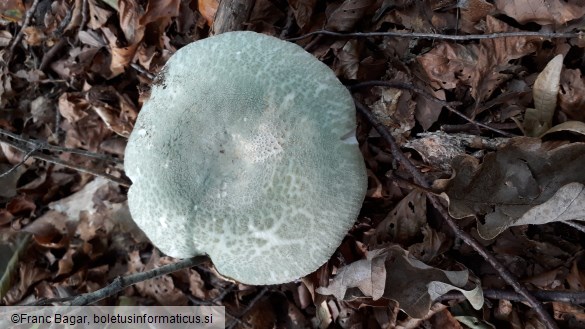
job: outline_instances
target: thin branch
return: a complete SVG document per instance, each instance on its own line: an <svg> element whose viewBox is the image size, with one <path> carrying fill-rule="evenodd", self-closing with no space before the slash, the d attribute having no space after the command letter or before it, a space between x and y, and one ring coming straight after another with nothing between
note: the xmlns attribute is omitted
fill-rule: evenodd
<svg viewBox="0 0 585 329"><path fill-rule="evenodd" d="M570 303L576 305L585 304L585 291L574 292L570 291L560 291L538 290L531 290L530 293L541 301L546 302L550 302L552 301ZM501 299L518 302L525 302L526 300L524 297L516 292L508 290L501 290L487 289L483 291L484 297L492 299ZM464 295L458 292L452 292L441 296L437 301L443 301L457 299L465 299Z"/></svg>
<svg viewBox="0 0 585 329"><path fill-rule="evenodd" d="M410 84L398 81L390 80L391 81L373 80L369 80L371 81L366 81L347 86L352 92L356 91L358 89L366 88L376 86L381 86L399 89L410 90L415 92L420 95L425 97L432 101L444 106L456 106L461 104L461 102L449 102L442 100L422 89Z"/></svg>
<svg viewBox="0 0 585 329"><path fill-rule="evenodd" d="M22 160L17 164L13 166L10 169L3 173L0 173L0 178L4 177L10 174L11 173L26 162L31 156L32 154L38 150L38 149L35 148L26 153Z"/></svg>
<svg viewBox="0 0 585 329"><path fill-rule="evenodd" d="M82 31L85 27L88 22L88 0L83 0L82 2L82 6L81 11L82 19L79 27L79 31Z"/></svg>
<svg viewBox="0 0 585 329"><path fill-rule="evenodd" d="M449 106L445 107L451 112L467 121L472 124L486 129L497 133L507 137L513 137L517 135L515 135L504 131L490 126L474 120L468 117L462 113Z"/></svg>
<svg viewBox="0 0 585 329"><path fill-rule="evenodd" d="M452 35L429 33L405 32L366 32L342 33L324 30L321 30L308 33L302 36L285 39L288 41L295 41L304 39L316 35L324 35L338 37L355 38L378 37L418 38L429 39L437 39L458 41L462 41L486 39L491 39L517 37L539 37L545 39L568 38L584 38L583 32L569 33L543 32L531 32L527 31L511 32L506 32L486 34Z"/></svg>
<svg viewBox="0 0 585 329"><path fill-rule="evenodd" d="M147 77L148 79L152 80L156 77L155 74L152 73L148 71L140 65L135 63L131 63L130 66L140 73Z"/></svg>
<svg viewBox="0 0 585 329"><path fill-rule="evenodd" d="M411 90L427 98L432 101L444 106L451 112L462 118L472 124L486 129L507 137L512 137L515 135L490 126L474 120L468 117L462 113L454 109L452 106L461 104L458 102L449 102L442 100L427 92L413 85L402 82L394 81L382 81L374 80L359 83L349 86L351 91L361 88L373 86L384 86L392 88Z"/></svg>
<svg viewBox="0 0 585 329"><path fill-rule="evenodd" d="M132 285L141 282L184 269L194 267L210 260L207 256L196 256L196 257L180 260L176 262L146 271L125 276L120 276L113 280L110 284L105 287L95 291L71 297L47 299L37 301L29 305L35 306L48 305L52 305L56 303L61 303L67 306L77 306L90 305L115 294Z"/></svg>
<svg viewBox="0 0 585 329"><path fill-rule="evenodd" d="M241 318L248 313L257 302L265 295L268 290L267 286L262 288L262 289L253 299L239 315L236 319L237 320L241 321ZM238 321L234 321L226 328L229 329L233 329L238 323Z"/></svg>
<svg viewBox="0 0 585 329"><path fill-rule="evenodd" d="M34 0L29 10L27 10L23 24L21 28L15 37L12 41L10 45L6 61L7 65L11 60L16 47L22 39L24 35L24 30L29 26L34 13L36 10L40 0Z"/></svg>
<svg viewBox="0 0 585 329"><path fill-rule="evenodd" d="M118 184L125 187L128 187L132 184L128 180L114 176L104 172L102 172L89 168L82 167L59 159L52 156L41 153L38 151L34 150L29 156L40 160L59 165L81 172L87 173L96 176L102 177L110 181ZM0 142L4 142L17 149L28 154L30 151L30 149L19 144L11 141L4 138L0 138Z"/></svg>
<svg viewBox="0 0 585 329"><path fill-rule="evenodd" d="M58 42L51 47L47 52L45 52L41 61L39 68L41 71L45 71L53 62L53 58L54 59L58 53L58 52L62 50L66 44L66 39L64 38L60 38ZM57 114L60 111L56 111Z"/></svg>
<svg viewBox="0 0 585 329"><path fill-rule="evenodd" d="M518 281L503 265L469 234L461 229L445 208L440 200L435 194L426 192L426 194L429 200L452 230L456 236L471 247L486 260L513 289L519 294L524 297L527 303L532 307L546 327L550 329L555 329L559 327L550 315L544 309L541 303L523 286ZM402 152L394 138L382 123L362 104L355 100L357 110L363 114L389 145L392 156L404 166L413 178L415 183L429 189L430 185L419 171Z"/></svg>
<svg viewBox="0 0 585 329"><path fill-rule="evenodd" d="M68 148L50 144L46 142L42 141L28 139L2 129L0 129L0 135L4 135L12 138L20 142L30 144L34 147L38 147L38 149L41 149L58 152L63 152L76 154L101 160L115 163L120 164L124 161L106 155L78 149Z"/></svg>
<svg viewBox="0 0 585 329"><path fill-rule="evenodd" d="M131 183L128 180L111 175L107 173L98 171L93 169L80 166L46 155L42 153L34 152L31 157L51 163L59 165L81 172L104 178L112 182L120 185L126 187L130 187Z"/></svg>

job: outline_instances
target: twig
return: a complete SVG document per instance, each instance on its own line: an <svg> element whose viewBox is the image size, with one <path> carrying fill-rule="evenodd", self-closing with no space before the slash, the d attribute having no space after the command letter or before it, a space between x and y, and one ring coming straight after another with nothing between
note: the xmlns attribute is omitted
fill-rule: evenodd
<svg viewBox="0 0 585 329"><path fill-rule="evenodd" d="M29 25L39 3L39 0L34 0L29 10L27 10L23 24L21 28L15 37L12 41L10 45L8 54L6 60L6 64L10 63L14 52L17 45L22 39L24 35L24 31Z"/></svg>
<svg viewBox="0 0 585 329"><path fill-rule="evenodd" d="M33 149L33 151L29 156L40 160L59 165L81 172L87 173L92 175L101 177L125 187L128 187L132 184L128 180L121 178L116 177L112 175L89 168L82 167L56 158L39 152ZM6 138L0 138L0 141L6 143L15 148L23 152L29 153L30 149L18 144L5 139Z"/></svg>
<svg viewBox="0 0 585 329"><path fill-rule="evenodd" d="M101 160L115 163L120 164L124 161L106 155L78 149L68 148L50 144L46 142L42 141L28 139L2 129L0 129L0 135L4 135L12 138L20 142L30 144L34 147L38 147L38 149L41 149L59 152L64 152L76 154Z"/></svg>
<svg viewBox="0 0 585 329"><path fill-rule="evenodd" d="M262 288L262 289L253 299L239 315L236 319L239 320L250 311L255 304L265 295L268 290L267 286ZM233 329L237 323L237 321L233 321L227 328L228 329Z"/></svg>
<svg viewBox="0 0 585 329"><path fill-rule="evenodd" d="M148 71L141 66L135 63L130 63L131 67L138 71L140 73L146 76L148 79L153 80L154 80L155 76L154 74Z"/></svg>
<svg viewBox="0 0 585 329"><path fill-rule="evenodd" d="M39 68L41 71L45 71L48 67L53 61L53 60L58 53L66 44L66 39L64 38L60 38L58 42L51 47L44 55L41 61ZM57 113L60 111L56 111Z"/></svg>
<svg viewBox="0 0 585 329"><path fill-rule="evenodd" d="M553 301L570 303L576 305L581 304L585 304L585 291L574 292L570 291L560 291L538 290L531 290L530 293L541 301ZM525 302L526 300L524 297L516 292L508 290L501 290L487 289L483 291L484 297L494 299L501 299L518 302ZM452 292L441 296L437 301L443 301L457 299L465 299L462 293Z"/></svg>
<svg viewBox="0 0 585 329"><path fill-rule="evenodd" d="M79 31L82 31L85 27L88 21L88 0L83 0L82 3L82 7L81 11L82 19L79 27Z"/></svg>
<svg viewBox="0 0 585 329"><path fill-rule="evenodd" d="M31 156L32 154L38 150L38 148L34 148L27 153L25 155L21 161L5 172L4 173L0 173L0 178L4 177L10 174L11 173L26 162Z"/></svg>
<svg viewBox="0 0 585 329"><path fill-rule="evenodd" d="M371 87L376 86L381 86L399 89L411 90L427 98L432 101L444 106L456 106L461 104L461 102L449 102L442 100L422 89L410 84L398 81L393 81L371 80L369 81L360 82L349 86L346 86L353 92L359 89Z"/></svg>
<svg viewBox="0 0 585 329"><path fill-rule="evenodd" d="M457 237L470 246L488 262L499 274L517 293L523 296L528 304L532 307L546 327L550 329L554 329L558 328L556 323L534 296L523 286L518 281L503 265L469 234L461 229L455 222L443 205L438 197L434 194L426 192L427 197L452 230ZM429 189L430 185L419 171L402 152L400 148L393 137L386 128L365 106L356 100L354 100L357 108L368 120L389 145L392 156L400 162L412 176L415 183Z"/></svg>
<svg viewBox="0 0 585 329"><path fill-rule="evenodd" d="M546 39L565 38L583 38L583 32L571 33L541 32L520 31L518 32L506 32L486 34L452 35L429 33L405 32L366 32L342 33L324 30L320 30L301 35L303 36L285 39L288 41L296 41L308 38L314 35L323 35L339 37L355 37L359 38L372 37L387 37L410 38L438 39L458 41L463 41L485 39L491 39L517 37L538 37Z"/></svg>
<svg viewBox="0 0 585 329"><path fill-rule="evenodd" d="M496 128L487 125L476 121L468 117L462 113L454 109L452 106L461 104L458 102L449 102L442 100L427 92L413 85L401 82L395 81L384 81L372 80L374 81L369 81L358 83L349 87L351 91L361 88L373 86L384 86L392 88L401 89L411 90L427 98L444 106L451 112L459 116L473 125L478 126L497 133L507 137L513 137L514 135Z"/></svg>
<svg viewBox="0 0 585 329"><path fill-rule="evenodd" d="M462 113L449 106L445 107L451 112L467 121L472 124L486 129L497 133L507 137L512 137L517 136L499 129L495 128L474 120L468 117Z"/></svg>
<svg viewBox="0 0 585 329"><path fill-rule="evenodd" d="M125 276L120 276L115 279L107 286L98 290L73 297L46 299L38 301L29 305L37 306L42 305L51 305L55 303L62 303L68 306L78 306L89 305L113 295L134 284L158 277L163 275L168 274L184 269L199 265L209 260L208 256L199 256L191 258L185 259L179 261L146 271Z"/></svg>

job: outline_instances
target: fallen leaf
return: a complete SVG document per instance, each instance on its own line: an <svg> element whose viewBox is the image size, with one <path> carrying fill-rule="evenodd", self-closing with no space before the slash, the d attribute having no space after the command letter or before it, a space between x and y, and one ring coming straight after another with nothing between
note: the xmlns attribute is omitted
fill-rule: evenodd
<svg viewBox="0 0 585 329"><path fill-rule="evenodd" d="M5 198L11 198L17 195L17 184L20 177L26 172L26 168L22 166L17 167L13 170L14 166L3 163L0 163L0 186L3 186L0 190L0 201ZM12 171L9 174L8 171Z"/></svg>
<svg viewBox="0 0 585 329"><path fill-rule="evenodd" d="M426 223L421 229L424 238L422 242L414 244L408 247L409 253L414 257L424 262L429 262L433 261L436 257L445 252L449 250L450 244L446 236L443 232L439 232L432 228Z"/></svg>
<svg viewBox="0 0 585 329"><path fill-rule="evenodd" d="M565 122L557 125L553 127L544 133L541 137L543 137L549 134L551 134L561 132L569 132L585 136L585 122L577 121L567 121Z"/></svg>
<svg viewBox="0 0 585 329"><path fill-rule="evenodd" d="M187 305L188 299L182 291L175 287L174 283L170 275L164 275L145 281L140 282L135 285L138 292L144 296L154 298L160 305L177 306L183 306ZM136 252L131 253L130 256L129 268L132 273L147 271L160 266L164 264L163 258L159 256L158 251L154 249L148 263L145 265L141 262L139 254Z"/></svg>
<svg viewBox="0 0 585 329"><path fill-rule="evenodd" d="M372 235L368 245L375 246L390 242L406 245L411 242L416 238L421 235L421 230L426 221L426 197L424 193L417 190L413 190L398 203L386 217L383 221L378 224L373 235Z"/></svg>
<svg viewBox="0 0 585 329"><path fill-rule="evenodd" d="M219 1L217 0L201 0L197 2L198 8L198 10L205 19L207 23L210 28L212 26L219 3Z"/></svg>
<svg viewBox="0 0 585 329"><path fill-rule="evenodd" d="M576 260L574 260L569 273L566 278L567 282L568 283L571 290L578 291L585 291L585 274L582 268L579 268L579 267Z"/></svg>
<svg viewBox="0 0 585 329"><path fill-rule="evenodd" d="M449 202L449 212L456 218L471 216L485 216L485 224L478 223L478 231L484 239L494 238L508 227L527 224L542 224L554 221L563 221L575 219L579 216L583 218L585 209L579 200L584 200L583 189L585 174L582 167L585 162L585 143L567 144L551 149L550 144L546 144L535 138L518 137L511 139L507 145L496 152L486 155L482 164L474 157L466 155L457 157L452 164L456 176L450 180L447 188L443 195Z"/></svg>
<svg viewBox="0 0 585 329"><path fill-rule="evenodd" d="M25 8L21 0L5 0L0 3L0 18L14 22L19 22L24 18Z"/></svg>
<svg viewBox="0 0 585 329"><path fill-rule="evenodd" d="M371 0L344 0L339 6L328 15L327 22L325 28L327 30L344 32L343 31L350 31L365 15L367 11L374 2Z"/></svg>
<svg viewBox="0 0 585 329"><path fill-rule="evenodd" d="M19 281L18 285L13 285L11 289L7 292L2 301L8 305L12 305L17 302L21 300L32 285L42 280L46 279L50 277L50 273L46 268L38 267L35 263L29 262L21 263L19 269Z"/></svg>
<svg viewBox="0 0 585 329"><path fill-rule="evenodd" d="M318 0L288 0L289 3L298 26L303 30L310 22L315 8Z"/></svg>
<svg viewBox="0 0 585 329"><path fill-rule="evenodd" d="M579 69L570 69L564 68L561 74L560 88L560 92L558 96L558 104L561 111L566 114L570 120L585 121L585 82Z"/></svg>
<svg viewBox="0 0 585 329"><path fill-rule="evenodd" d="M71 234L75 227L68 222L66 217L60 213L55 211L47 211L40 217L35 220L30 224L22 228L23 231L33 234L33 238L37 244L47 248L63 248L69 244Z"/></svg>
<svg viewBox="0 0 585 329"><path fill-rule="evenodd" d="M585 307L578 305L573 305L568 303L560 302L552 302L553 311L554 317L557 320L566 321L571 324L574 324L574 328L578 328L582 326L583 323L585 323Z"/></svg>
<svg viewBox="0 0 585 329"><path fill-rule="evenodd" d="M29 217L33 214L37 207L35 203L30 196L24 195L18 195L10 200L6 205L6 210L8 210L12 215L16 216Z"/></svg>
<svg viewBox="0 0 585 329"><path fill-rule="evenodd" d="M106 24L107 21L113 13L111 10L100 7L97 0L89 0L88 3L89 17L89 21L87 24L88 27L94 30L97 30Z"/></svg>
<svg viewBox="0 0 585 329"><path fill-rule="evenodd" d="M108 187L109 186L115 186L115 184L101 177L96 177L94 180L87 184L79 191L67 197L49 204L49 208L65 215L69 221L78 221L80 218L80 212L86 212L90 215L95 213L97 210L94 200L94 196L99 189Z"/></svg>
<svg viewBox="0 0 585 329"><path fill-rule="evenodd" d="M576 0L569 1L557 0L495 0L495 7L506 15L515 19L518 23L523 24L530 22L534 22L542 25L553 24L557 27L565 24L569 21L580 18L585 14L585 8L582 1Z"/></svg>
<svg viewBox="0 0 585 329"><path fill-rule="evenodd" d="M333 66L335 72L338 77L342 77L346 79L353 80L357 79L360 61L360 57L359 44L357 40L350 40L340 49L336 53L336 59Z"/></svg>
<svg viewBox="0 0 585 329"><path fill-rule="evenodd" d="M12 34L8 31L2 30L4 31L0 31L0 47L7 47L10 43L13 37Z"/></svg>
<svg viewBox="0 0 585 329"><path fill-rule="evenodd" d="M452 290L458 290L467 298L474 308L479 309L483 306L484 301L481 287L478 281L472 278L475 288L468 290L463 289L470 279L467 270L459 271L444 271L427 265L411 257L407 251L395 245L387 248L373 250L368 253L367 259L358 261L341 268L328 287L320 287L315 291L324 295L334 295L337 299L351 300L364 297L370 297L374 300L384 298L397 301L400 308L413 318L422 318L428 313L431 307L432 301Z"/></svg>
<svg viewBox="0 0 585 329"><path fill-rule="evenodd" d="M509 227L529 224L538 225L561 221L578 220L583 220L585 217L585 185L575 182L560 187L554 195L544 203L537 205L526 211L523 215L518 218L510 217L503 217L498 214L488 214L486 218L486 223L477 227L481 236L487 239L492 239ZM509 214L504 213L504 216Z"/></svg>
<svg viewBox="0 0 585 329"><path fill-rule="evenodd" d="M488 98L508 77L506 70L510 65L510 60L522 57L535 51L534 38L518 37L480 40L480 44L472 44L466 45L442 42L425 54L416 58L429 78L434 89L453 89L460 85L471 87L470 91L471 95L476 101L480 102ZM487 15L485 33L510 32L518 31L505 23L491 16Z"/></svg>
<svg viewBox="0 0 585 329"><path fill-rule="evenodd" d="M563 64L563 55L558 55L553 58L539 74L533 86L534 109L526 109L524 121L524 130L526 135L532 137L539 136L551 128L554 114L556 109L560 78Z"/></svg>
<svg viewBox="0 0 585 329"><path fill-rule="evenodd" d="M24 34L24 38L27 43L31 46L40 46L46 38L46 36L42 30L37 27L32 26L28 26L30 27L27 27L23 30Z"/></svg>
<svg viewBox="0 0 585 329"><path fill-rule="evenodd" d="M160 24L163 29L168 25L171 17L175 17L179 15L179 8L181 1L179 0L149 0L147 5L146 12L139 20L140 25L145 26L150 23L158 20L162 20L165 22Z"/></svg>

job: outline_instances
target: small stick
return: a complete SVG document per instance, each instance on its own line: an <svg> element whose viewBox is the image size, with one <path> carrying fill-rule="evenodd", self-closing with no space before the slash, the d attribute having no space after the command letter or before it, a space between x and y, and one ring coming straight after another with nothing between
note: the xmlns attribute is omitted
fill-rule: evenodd
<svg viewBox="0 0 585 329"><path fill-rule="evenodd" d="M146 76L148 79L153 80L154 80L155 76L154 74L148 71L141 66L135 63L130 63L131 67L138 71L140 73Z"/></svg>
<svg viewBox="0 0 585 329"><path fill-rule="evenodd" d="M39 149L36 148L31 150L27 153L25 155L21 161L5 172L4 173L0 173L0 178L4 177L10 174L11 173L26 162L31 155Z"/></svg>
<svg viewBox="0 0 585 329"><path fill-rule="evenodd" d="M123 161L119 159L113 158L106 155L78 149L68 148L50 144L43 141L32 140L24 138L19 135L0 129L0 135L4 135L12 138L20 142L30 144L39 149L42 149L59 152L64 152L82 155L83 156L94 158L119 164L123 163Z"/></svg>
<svg viewBox="0 0 585 329"><path fill-rule="evenodd" d="M15 37L12 41L9 48L8 54L6 60L6 64L10 63L14 52L17 45L22 39L24 35L24 30L29 26L34 13L39 4L39 0L34 0L29 10L27 10L23 24L21 28Z"/></svg>
<svg viewBox="0 0 585 329"><path fill-rule="evenodd" d="M240 314L236 319L241 321L241 318L248 313L257 302L265 295L268 290L267 286L262 288L262 289L253 299ZM227 328L227 329L231 329L235 327L238 323L238 321L233 321Z"/></svg>
<svg viewBox="0 0 585 329"><path fill-rule="evenodd" d="M374 80L358 83L348 87L352 91L361 88L373 86L384 86L399 89L411 90L447 108L451 112L459 116L473 125L478 126L497 133L507 137L513 137L514 135L509 133L474 120L468 117L462 113L454 109L452 106L461 104L458 102L447 102L438 98L431 94L413 85L407 83L395 81L383 81Z"/></svg>
<svg viewBox="0 0 585 329"><path fill-rule="evenodd" d="M46 299L37 301L26 306L33 306L52 305L55 303L61 303L67 306L78 306L89 305L113 295L134 284L158 277L163 275L168 274L184 269L194 267L210 260L207 256L196 256L196 257L184 259L146 271L125 276L119 276L108 285L98 290L92 292L70 297Z"/></svg>
<svg viewBox="0 0 585 329"><path fill-rule="evenodd" d="M285 39L288 41L296 41L308 38L314 35L324 35L338 37L354 38L377 37L419 38L428 39L439 39L457 41L463 41L487 39L507 38L514 37L539 37L545 39L568 38L583 38L583 32L571 33L541 32L522 31L514 32L506 32L486 34L452 35L429 33L405 32L365 32L343 33L324 30L320 30L301 35L303 36Z"/></svg>
<svg viewBox="0 0 585 329"><path fill-rule="evenodd" d="M541 301L553 301L569 303L576 305L585 304L585 291L571 292L573 291L561 291L539 290L531 290L530 293ZM501 290L487 289L483 291L484 297L494 299L501 299L518 302L525 302L526 300L524 297L516 292L509 290ZM438 298L437 301L443 301L457 299L465 299L462 293L455 292L448 293Z"/></svg>
<svg viewBox="0 0 585 329"><path fill-rule="evenodd" d="M0 142L4 142L17 149L23 152L26 152L28 156L51 163L63 166L81 172L87 173L92 175L101 177L125 187L128 187L132 184L128 180L121 178L116 177L112 175L92 169L83 167L73 164L67 162L42 153L37 150L33 150L31 154L30 150L23 146L12 142L3 138L0 138ZM10 172L13 168L9 170Z"/></svg>

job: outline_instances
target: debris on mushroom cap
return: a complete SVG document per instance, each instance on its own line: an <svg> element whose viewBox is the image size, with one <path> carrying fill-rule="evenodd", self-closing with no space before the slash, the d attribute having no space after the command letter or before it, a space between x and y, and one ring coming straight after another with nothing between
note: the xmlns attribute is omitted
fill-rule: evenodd
<svg viewBox="0 0 585 329"><path fill-rule="evenodd" d="M143 106L126 148L125 161L126 172L133 182L128 194L130 211L135 221L157 247L169 256L184 258L207 253L221 274L247 284L275 284L293 281L314 271L329 259L357 218L367 187L365 165L355 140L355 109L351 96L329 68L297 45L254 32L229 32L189 44L175 53L168 61L153 87L150 100Z"/></svg>

